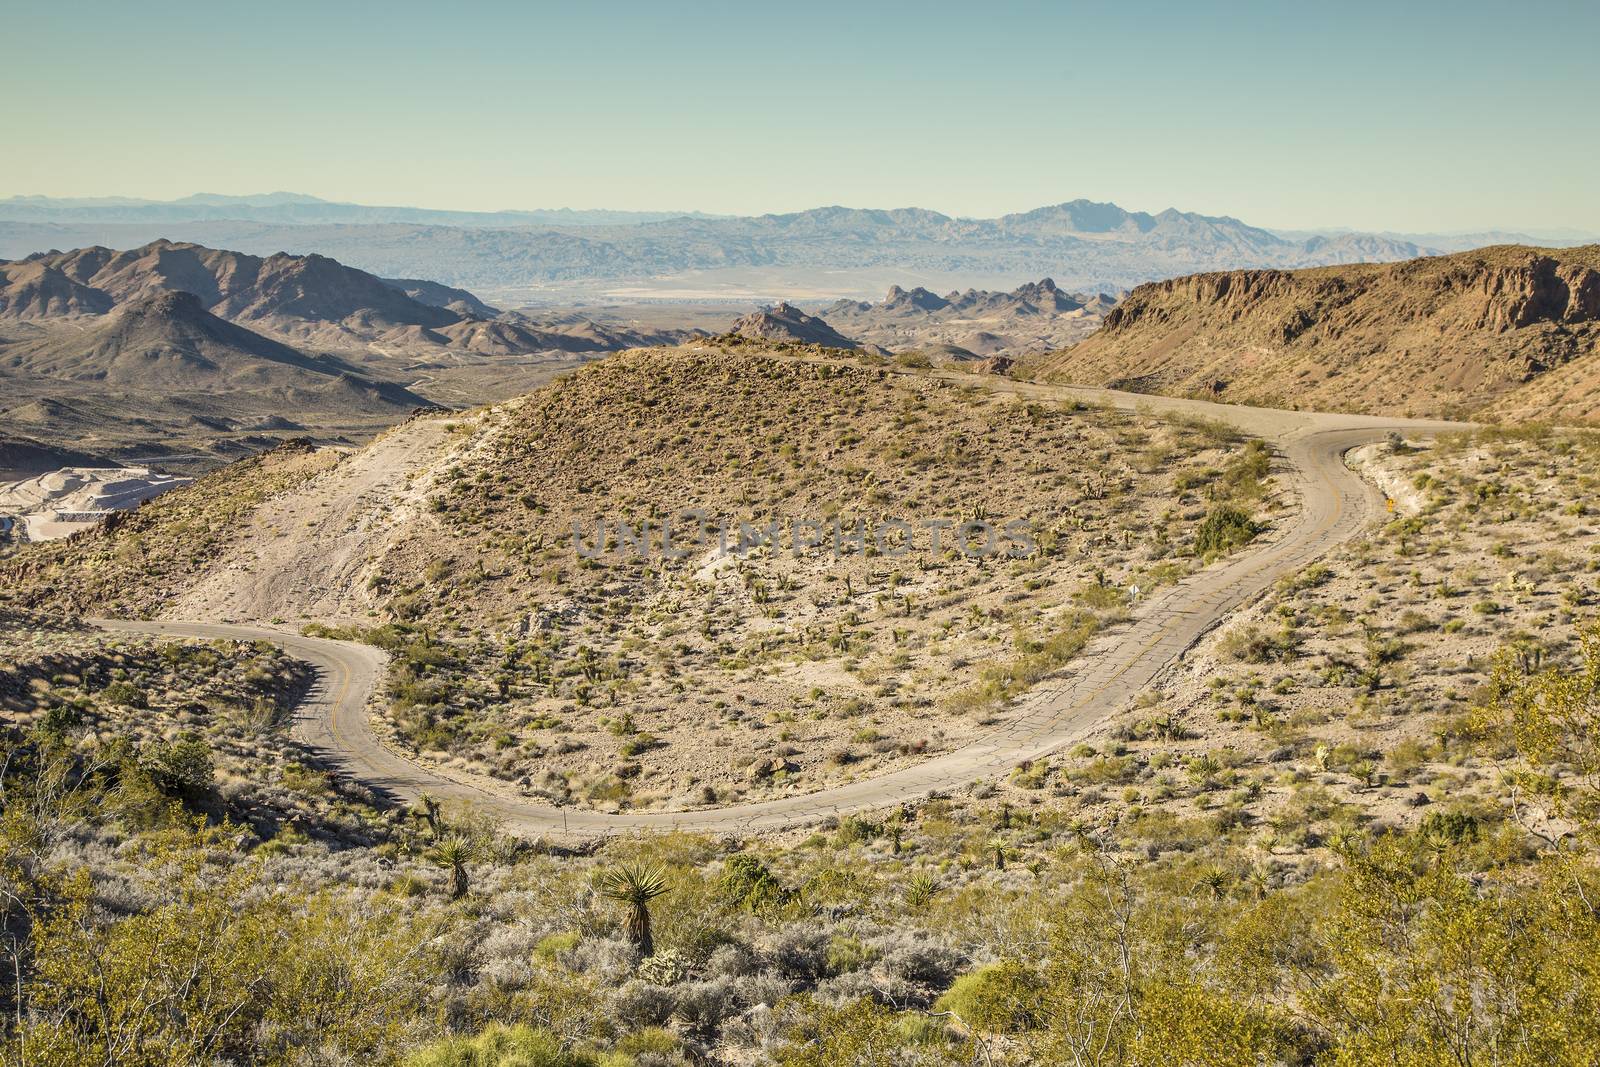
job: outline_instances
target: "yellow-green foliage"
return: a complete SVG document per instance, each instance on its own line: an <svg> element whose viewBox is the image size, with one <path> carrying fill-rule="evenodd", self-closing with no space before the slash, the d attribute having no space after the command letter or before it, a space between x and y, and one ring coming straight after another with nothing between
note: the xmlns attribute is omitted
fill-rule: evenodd
<svg viewBox="0 0 1600 1067"><path fill-rule="evenodd" d="M560 1039L547 1031L522 1025L510 1026L496 1024L474 1037L448 1038L415 1052L405 1060L406 1067L598 1067L600 1061L593 1056L565 1049Z"/></svg>
<svg viewBox="0 0 1600 1067"><path fill-rule="evenodd" d="M1037 1023L1042 995L1042 984L1038 972L1017 961L1007 959L960 976L935 1004L935 1011L949 1012L965 1025L984 1031L1003 1032L1017 1031Z"/></svg>
<svg viewBox="0 0 1600 1067"><path fill-rule="evenodd" d="M0 859L9 879L29 890L25 912L31 919L31 973L17 1008L19 1021L5 1044L4 1062L74 1067L115 1063L120 1067L166 1067L174 1063L288 1062L296 1049L312 1044L344 1058L365 1060L406 1040L422 1022L415 1008L436 968L432 922L369 901L359 908L329 892L306 896L264 882L259 862L217 865L211 832L172 830L150 839L141 858L149 904L133 915L110 921L95 918L91 884L84 875L30 877L25 827L8 818Z"/></svg>

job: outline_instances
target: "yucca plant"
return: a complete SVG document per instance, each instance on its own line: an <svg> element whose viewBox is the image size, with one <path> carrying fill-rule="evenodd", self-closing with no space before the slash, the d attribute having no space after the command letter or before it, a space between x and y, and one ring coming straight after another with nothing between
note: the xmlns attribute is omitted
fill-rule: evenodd
<svg viewBox="0 0 1600 1067"><path fill-rule="evenodd" d="M652 956L654 949L649 903L668 892L664 872L659 868L633 864L623 864L603 872L599 881L599 891L603 896L628 906L629 910L625 925L626 934L644 957Z"/></svg>
<svg viewBox="0 0 1600 1067"><path fill-rule="evenodd" d="M458 900L465 896L469 886L467 866L475 856L476 850L469 840L458 834L451 834L442 840L433 850L433 857L438 864L451 870L451 900Z"/></svg>
<svg viewBox="0 0 1600 1067"><path fill-rule="evenodd" d="M936 875L929 871L921 870L913 874L907 882L905 890L905 902L908 907L916 909L926 906L933 898L939 890L940 884Z"/></svg>

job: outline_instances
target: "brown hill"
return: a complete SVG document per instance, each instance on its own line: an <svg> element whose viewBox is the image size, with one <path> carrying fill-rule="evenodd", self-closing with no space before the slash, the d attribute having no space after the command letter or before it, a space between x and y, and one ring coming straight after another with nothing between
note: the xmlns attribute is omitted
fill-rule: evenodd
<svg viewBox="0 0 1600 1067"><path fill-rule="evenodd" d="M54 331L34 341L9 345L0 356L0 372L19 372L67 381L98 382L140 390L171 392L213 392L269 388L324 392L338 379L351 378L358 391L406 411L425 402L398 386L362 382L343 362L327 357L313 357L206 312L195 294L178 291L159 291L132 298L85 333L66 336Z"/></svg>
<svg viewBox="0 0 1600 1067"><path fill-rule="evenodd" d="M384 278L383 283L404 292L410 298L426 305L448 309L462 315L490 319L500 314L500 310L485 303L474 294L467 290L448 286L425 279L406 279Z"/></svg>
<svg viewBox="0 0 1600 1067"><path fill-rule="evenodd" d="M47 472L64 466L109 467L117 465L103 456L75 449L48 445L25 437L0 434L0 481Z"/></svg>
<svg viewBox="0 0 1600 1067"><path fill-rule="evenodd" d="M812 344L841 349L859 348L860 344L841 334L821 318L810 315L787 303L781 303L775 306L755 311L736 320L729 333L749 340L786 343Z"/></svg>
<svg viewBox="0 0 1600 1067"><path fill-rule="evenodd" d="M658 806L709 783L719 794L765 796L795 777L810 787L906 761L970 737L1005 700L1077 651L1069 638L1121 616L1120 588L1159 572L1167 582L1200 563L1188 550L1222 474L1257 455L1226 429L1070 405L1024 402L1007 389L957 388L940 376L892 372L848 358L796 359L747 343L632 352L592 363L525 398L444 418L414 418L355 453L288 447L230 467L67 541L36 545L0 564L0 611L40 607L177 617L392 623L430 635L395 657L396 683L420 694L384 709L397 744L460 757L464 766L572 801ZM939 547L921 522L948 517L1036 523L1044 551L1026 562L964 559L948 539ZM795 520L877 525L893 515L918 525L905 552L794 550ZM779 729L728 728L735 713L753 723L808 708L792 749L773 750ZM645 559L616 542L620 522L657 530ZM742 553L740 523L779 529L777 545ZM601 520L612 533L612 550L580 556L594 540ZM678 526L672 553L660 545L663 521ZM519 672L515 689L495 688L507 671ZM638 724L618 732L600 727L611 720Z"/></svg>
<svg viewBox="0 0 1600 1067"><path fill-rule="evenodd" d="M1140 286L1107 316L1101 329L1082 343L1037 361L1032 373L1049 380L1176 394L1210 394L1244 402L1413 415L1473 414L1564 419L1600 418L1600 245L1566 249L1501 246L1392 264L1199 274Z"/></svg>
<svg viewBox="0 0 1600 1067"><path fill-rule="evenodd" d="M324 256L276 254L265 258L160 239L142 247L121 252L99 247L41 253L16 262L0 262L0 321L55 326L62 320L103 315L129 300L157 292L191 292L212 315L298 344L363 351L375 343L384 354L425 354L428 349L445 348L492 356L549 352L598 352L682 340L683 331L643 334L603 328L587 322L568 324L539 322L517 312L501 312L464 290L421 279L382 279Z"/></svg>
<svg viewBox="0 0 1600 1067"><path fill-rule="evenodd" d="M234 321L259 321L280 328L306 323L350 323L365 328L410 325L436 327L460 320L456 312L422 303L372 275L319 255L293 256L282 253L264 258L191 244L159 240L142 247L119 252L99 247L33 256L23 264L56 271L74 283L98 291L117 304L153 291L183 291L195 294L209 312Z"/></svg>
<svg viewBox="0 0 1600 1067"><path fill-rule="evenodd" d="M0 317L24 321L52 318L102 314L110 310L114 302L108 294L78 282L60 269L43 262L24 261L0 263Z"/></svg>

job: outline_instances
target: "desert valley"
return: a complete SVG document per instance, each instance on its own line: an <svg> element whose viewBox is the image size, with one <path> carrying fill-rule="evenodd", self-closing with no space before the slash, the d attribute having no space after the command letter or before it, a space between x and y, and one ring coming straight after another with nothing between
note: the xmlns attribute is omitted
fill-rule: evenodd
<svg viewBox="0 0 1600 1067"><path fill-rule="evenodd" d="M1291 228L1179 208L1145 211L1080 197L1024 210L826 207L753 214L743 172L831 191L824 172L960 192L963 160L920 155L922 116L882 84L869 92L899 123L864 140L819 96L827 138L901 152L820 163L823 131L755 121L725 86L684 104L671 66L654 67L692 156L636 131L625 162L577 154L539 163L599 191L652 188L596 209L497 210L486 194L420 209L437 161L358 158L374 204L298 193L183 195L129 171L152 196L38 195L8 178L0 209L0 566L0 1064L488 1067L1592 1064L1600 1027L1600 221L1552 179L1543 215L1537 174L1478 198L1471 228L1439 223L1477 184L1439 178L1439 209L1373 188L1369 228ZM452 136L464 187L534 163L505 131L570 117L529 88L538 71L465 65L495 137ZM993 184L1042 169L1003 109L1043 74L988 57L965 128L1011 148ZM1228 159L1225 174L1263 219L1318 218L1309 189L1283 188ZM311 129L334 91L377 129L424 98L350 84L289 109ZM527 34L560 20L570 33L546 63L570 76L599 24L554 12L496 12ZM813 150L710 164L722 107L746 116L742 139ZM1140 141L1050 81L1050 102L1137 160ZM1220 204L1183 122L1160 127L1190 153L1159 179ZM342 150L289 148L280 164L340 185ZM1253 110L1227 151L1267 128L1272 154L1294 125ZM885 53L892 68L957 117L915 61ZM652 101L590 101L616 124ZM31 125L32 161L67 149ZM1240 65L1274 62L1233 42L1218 47ZM656 183L700 210L660 211ZM1365 143L1334 122L1327 135L1357 154ZM52 161L50 190L85 190ZM389 62L351 57L379 85ZM421 57L416 27L386 30Z"/></svg>

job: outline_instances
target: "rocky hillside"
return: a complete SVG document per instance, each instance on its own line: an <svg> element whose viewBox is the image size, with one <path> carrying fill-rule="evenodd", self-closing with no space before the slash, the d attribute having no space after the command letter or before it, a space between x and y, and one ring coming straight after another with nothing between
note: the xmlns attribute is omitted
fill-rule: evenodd
<svg viewBox="0 0 1600 1067"><path fill-rule="evenodd" d="M885 367L842 352L793 358L757 344L626 352L582 368L528 397L474 412L413 418L356 453L286 447L215 473L91 532L28 549L0 566L0 606L339 625L400 646L387 720L398 746L451 757L549 800L606 806L704 805L710 797L769 796L901 764L960 743L1009 700L1076 654L1100 626L1119 619L1130 583L1153 589L1204 564L1194 539L1211 506L1229 492L1265 522L1274 516L1266 455L1220 427L1020 398L1009 390ZM992 525L994 556L956 531L979 517ZM629 547L648 523L648 551ZM855 529L875 547L851 549ZM1015 530L1034 530L1031 550Z"/></svg>
<svg viewBox="0 0 1600 1067"><path fill-rule="evenodd" d="M274 255L264 258L162 239L124 252L98 246L39 255L6 267L8 284L0 296L8 317L41 317L49 311L100 314L114 305L154 292L181 291L193 293L211 313L234 321L260 322L282 330L303 331L312 324L345 324L352 329L371 330L406 326L443 327L460 320L460 313L414 300L397 286L323 256Z"/></svg>
<svg viewBox="0 0 1600 1067"><path fill-rule="evenodd" d="M1241 402L1415 415L1580 419L1600 418L1600 245L1568 249L1500 246L1385 265L1368 264L1293 271L1242 271L1193 275L1141 286L1107 316L1101 329L1082 343L1040 360L1032 370L1044 379L1166 393L1215 396Z"/></svg>
<svg viewBox="0 0 1600 1067"><path fill-rule="evenodd" d="M807 344L840 349L853 349L861 347L856 341L841 334L823 319L810 315L786 302L750 313L736 320L729 331L732 335L752 341Z"/></svg>
<svg viewBox="0 0 1600 1067"><path fill-rule="evenodd" d="M237 395L241 391L308 389L326 386L333 380L347 377L377 402L403 413L427 402L397 385L370 382L334 358L313 356L208 313L197 296L189 292L157 290L130 298L111 314L69 337L54 333L8 346L0 354L0 373L27 375L167 392L229 392Z"/></svg>
<svg viewBox="0 0 1600 1067"><path fill-rule="evenodd" d="M70 448L51 446L26 437L0 434L0 481L6 481L67 466L108 467L116 465L102 456Z"/></svg>
<svg viewBox="0 0 1600 1067"><path fill-rule="evenodd" d="M332 444L364 439L422 405L470 406L527 392L587 356L680 338L683 331L640 331L599 325L572 315L548 322L493 308L466 291L419 279L383 279L319 255L274 254L266 257L162 240L128 251L95 246L0 263L0 430L59 444L82 444L111 457L179 457L196 472L278 442L282 430Z"/></svg>
<svg viewBox="0 0 1600 1067"><path fill-rule="evenodd" d="M822 317L845 333L866 343L897 352L919 352L938 360L969 360L992 356L1015 358L1042 354L1076 342L1097 327L1102 317L1117 301L1108 294L1073 294L1061 289L1047 277L1009 291L966 290L940 295L920 286L908 290L894 285L881 302L841 300L822 310Z"/></svg>

